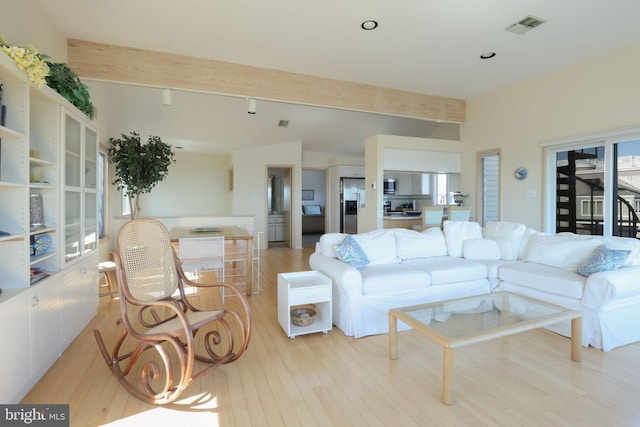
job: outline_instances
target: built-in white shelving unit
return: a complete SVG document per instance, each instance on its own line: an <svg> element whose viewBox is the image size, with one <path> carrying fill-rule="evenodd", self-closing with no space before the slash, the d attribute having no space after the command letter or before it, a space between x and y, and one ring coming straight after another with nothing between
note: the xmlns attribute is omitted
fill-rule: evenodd
<svg viewBox="0 0 640 427"><path fill-rule="evenodd" d="M6 122L0 129L0 232L0 299L0 336L5 337L11 345L0 354L0 377L5 382L0 392L0 403L17 403L40 378L96 313L98 300L97 209L97 152L98 136L91 126L91 121L60 95L47 86L39 88L29 82L24 72L10 58L0 51L0 80L3 86L1 104L6 106ZM37 242L38 252L34 253L32 242Z"/></svg>

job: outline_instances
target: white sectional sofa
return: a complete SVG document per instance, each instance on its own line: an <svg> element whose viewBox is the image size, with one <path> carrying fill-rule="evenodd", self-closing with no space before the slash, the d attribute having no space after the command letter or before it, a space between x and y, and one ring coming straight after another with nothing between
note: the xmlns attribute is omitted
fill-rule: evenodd
<svg viewBox="0 0 640 427"><path fill-rule="evenodd" d="M583 313L583 345L600 348L605 351L640 340L640 240L627 238L576 235L570 233L550 234L539 232L516 223L492 222L483 228L474 222L444 221L443 230L434 228L421 232L403 229L380 230L351 236L332 232L322 236L309 260L311 268L333 278L333 323L348 336L360 337L388 332L388 310L397 307L505 290L554 303ZM551 325L549 329L570 337L570 322ZM403 324L398 328L409 328Z"/></svg>

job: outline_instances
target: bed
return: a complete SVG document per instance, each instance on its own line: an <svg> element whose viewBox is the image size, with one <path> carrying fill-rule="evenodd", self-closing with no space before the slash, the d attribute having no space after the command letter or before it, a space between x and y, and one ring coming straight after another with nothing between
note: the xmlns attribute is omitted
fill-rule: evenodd
<svg viewBox="0 0 640 427"><path fill-rule="evenodd" d="M303 205L302 226L302 234L316 234L325 232L325 216L322 209L321 205Z"/></svg>

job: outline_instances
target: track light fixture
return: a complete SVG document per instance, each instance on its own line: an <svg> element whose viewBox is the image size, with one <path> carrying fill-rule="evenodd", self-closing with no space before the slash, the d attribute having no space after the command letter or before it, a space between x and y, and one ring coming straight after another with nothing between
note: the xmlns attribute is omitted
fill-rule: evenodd
<svg viewBox="0 0 640 427"><path fill-rule="evenodd" d="M165 88L162 92L162 104L165 106L171 106L172 104L172 93L171 89L167 88Z"/></svg>
<svg viewBox="0 0 640 427"><path fill-rule="evenodd" d="M248 98L247 103L247 110L248 114L256 114L256 99L254 98Z"/></svg>

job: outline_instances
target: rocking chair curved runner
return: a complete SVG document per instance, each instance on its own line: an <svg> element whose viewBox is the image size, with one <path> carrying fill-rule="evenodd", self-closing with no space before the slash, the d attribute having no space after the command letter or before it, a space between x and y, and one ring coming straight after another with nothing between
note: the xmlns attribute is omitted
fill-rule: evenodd
<svg viewBox="0 0 640 427"><path fill-rule="evenodd" d="M163 404L173 402L193 382L221 365L237 360L247 348L251 332L251 318L250 309L245 298L234 286L224 283L196 283L189 280L182 269L180 260L172 247L167 229L162 223L154 219L144 218L130 221L121 228L118 239L118 253L111 256L115 260L121 318L116 323L122 325L122 332L110 355L98 329L93 331L101 352L107 364L120 383L132 394L142 400L155 404ZM239 309L198 310L186 297L185 286L206 292L212 288L238 296ZM195 359L207 364L194 375Z"/></svg>

